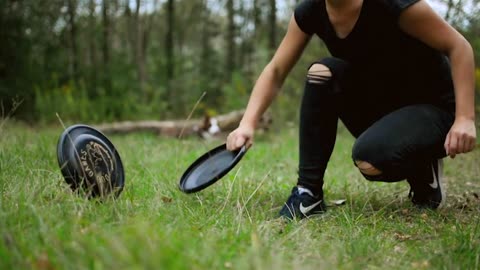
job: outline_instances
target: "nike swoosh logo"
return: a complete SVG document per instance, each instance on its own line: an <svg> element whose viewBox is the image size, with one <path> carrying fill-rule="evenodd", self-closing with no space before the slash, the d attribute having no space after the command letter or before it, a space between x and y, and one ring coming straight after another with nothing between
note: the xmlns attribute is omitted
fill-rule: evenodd
<svg viewBox="0 0 480 270"><path fill-rule="evenodd" d="M434 189L437 189L438 188L438 184L437 173L436 175L433 165L432 167L432 171L434 178L434 179L433 183L428 184Z"/></svg>
<svg viewBox="0 0 480 270"><path fill-rule="evenodd" d="M319 201L307 207L304 207L302 202L300 205L300 212L305 215L307 214L314 208L322 202L322 200Z"/></svg>

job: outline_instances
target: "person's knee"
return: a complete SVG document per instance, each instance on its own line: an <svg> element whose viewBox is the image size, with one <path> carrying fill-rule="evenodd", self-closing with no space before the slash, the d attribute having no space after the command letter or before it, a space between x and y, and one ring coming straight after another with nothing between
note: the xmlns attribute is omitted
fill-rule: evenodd
<svg viewBox="0 0 480 270"><path fill-rule="evenodd" d="M374 165L367 161L368 160L375 159L374 156L378 150L372 143L368 143L368 141L364 141L361 136L356 142L352 150L352 158L355 163L357 167L364 175L373 176L377 176L382 174L383 172Z"/></svg>
<svg viewBox="0 0 480 270"><path fill-rule="evenodd" d="M370 176L377 176L382 174L382 172L371 164L365 161L357 160L355 160L355 163L358 169L364 174Z"/></svg>
<svg viewBox="0 0 480 270"><path fill-rule="evenodd" d="M323 64L315 63L309 68L307 76L307 80L309 83L316 84L325 84L331 80L332 76L332 74L329 68Z"/></svg>

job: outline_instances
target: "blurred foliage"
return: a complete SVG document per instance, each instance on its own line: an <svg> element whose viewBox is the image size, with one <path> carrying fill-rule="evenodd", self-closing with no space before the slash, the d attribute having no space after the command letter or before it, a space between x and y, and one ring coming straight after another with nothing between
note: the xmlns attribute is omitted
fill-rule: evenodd
<svg viewBox="0 0 480 270"><path fill-rule="evenodd" d="M476 71L475 75L476 77L476 82L477 90L480 91L480 68L477 68Z"/></svg>
<svg viewBox="0 0 480 270"><path fill-rule="evenodd" d="M278 44L285 31L293 9L298 1L290 0L220 0L177 0L173 1L147 0L53 0L47 1L25 0L0 0L0 103L4 114L10 110L15 101L22 100L22 105L15 112L15 117L33 122L49 123L57 121L56 112L63 119L81 122L102 122L120 120L185 118L202 96L196 114L216 114L245 107L253 84L273 53L272 42ZM273 107L277 119L297 120L298 108L308 63L329 54L322 43L314 39L288 78ZM476 61L480 61L480 8L477 0L462 0L448 1L435 1L449 8L441 14L470 41L476 53ZM173 20L168 22L169 2L173 5ZM480 83L480 73L477 69L477 90ZM274 11L278 16L271 16Z"/></svg>

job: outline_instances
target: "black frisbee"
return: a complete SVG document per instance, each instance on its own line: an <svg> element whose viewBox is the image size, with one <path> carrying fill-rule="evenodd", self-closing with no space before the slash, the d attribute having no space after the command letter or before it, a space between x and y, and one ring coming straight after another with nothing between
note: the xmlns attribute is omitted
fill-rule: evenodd
<svg viewBox="0 0 480 270"><path fill-rule="evenodd" d="M239 162L246 152L246 147L244 146L238 150L234 151L230 151L226 149L226 143L211 150L200 157L185 171L180 180L179 186L180 190L186 193L193 193L202 190L216 182L229 172Z"/></svg>
<svg viewBox="0 0 480 270"><path fill-rule="evenodd" d="M114 146L107 137L97 130L91 127L84 125L75 125L66 129L60 137L57 147L57 155L58 161L62 174L67 182L74 191L82 190L89 198L98 197L102 197L113 193L117 197L123 190L125 179L123 165L119 155Z"/></svg>

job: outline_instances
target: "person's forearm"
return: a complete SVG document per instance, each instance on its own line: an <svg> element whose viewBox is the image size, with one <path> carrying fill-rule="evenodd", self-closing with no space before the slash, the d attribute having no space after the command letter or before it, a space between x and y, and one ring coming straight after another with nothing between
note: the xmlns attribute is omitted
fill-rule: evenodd
<svg viewBox="0 0 480 270"><path fill-rule="evenodd" d="M252 91L245 113L241 121L240 125L247 125L251 126L255 128L257 125L259 120L263 114L270 105L281 87L284 79L281 75L279 71L275 69L274 65L271 63L266 66L261 74L258 79Z"/></svg>
<svg viewBox="0 0 480 270"><path fill-rule="evenodd" d="M473 120L475 119L475 104L474 90L475 86L474 69L474 60L472 47L470 45L466 40L462 40L461 44L457 45L452 51L449 56L452 69L452 75L454 84L456 105L456 118L459 119L461 118Z"/></svg>

